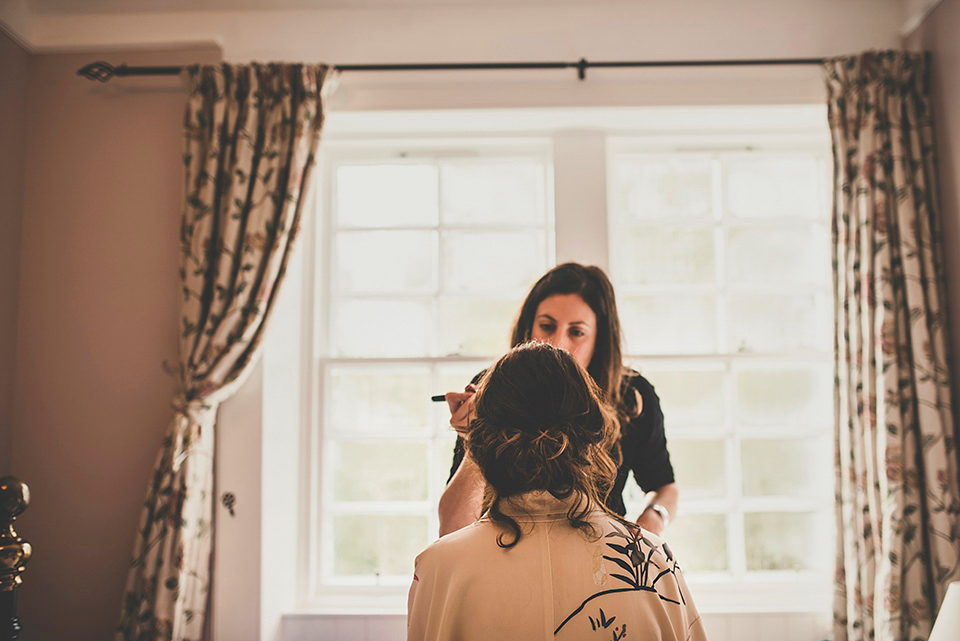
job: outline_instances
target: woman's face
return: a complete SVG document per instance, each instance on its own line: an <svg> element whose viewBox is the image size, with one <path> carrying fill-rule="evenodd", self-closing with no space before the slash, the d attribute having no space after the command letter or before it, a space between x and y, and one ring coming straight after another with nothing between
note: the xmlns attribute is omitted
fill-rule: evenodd
<svg viewBox="0 0 960 641"><path fill-rule="evenodd" d="M587 303L577 294L557 294L545 298L539 305L534 316L531 338L548 343L571 354L585 370L589 365L594 352L597 327L596 315Z"/></svg>

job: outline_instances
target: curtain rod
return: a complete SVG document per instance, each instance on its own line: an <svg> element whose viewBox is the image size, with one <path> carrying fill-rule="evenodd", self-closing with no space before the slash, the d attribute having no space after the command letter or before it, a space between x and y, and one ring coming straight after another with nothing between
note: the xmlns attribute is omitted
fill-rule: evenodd
<svg viewBox="0 0 960 641"><path fill-rule="evenodd" d="M343 72L368 71L422 71L445 70L509 70L532 69L577 69L579 80L585 80L587 68L694 67L717 66L808 65L818 65L824 62L822 58L770 59L698 60L648 61L607 61L593 62L582 58L576 62L431 63L391 64L353 64L335 65L336 69ZM183 68L179 66L129 66L124 63L115 66L99 60L82 67L77 73L90 79L106 82L114 77L178 75Z"/></svg>

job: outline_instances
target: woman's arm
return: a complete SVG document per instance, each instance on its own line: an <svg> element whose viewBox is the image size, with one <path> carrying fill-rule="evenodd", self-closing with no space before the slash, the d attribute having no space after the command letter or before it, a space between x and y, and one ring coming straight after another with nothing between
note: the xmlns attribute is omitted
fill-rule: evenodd
<svg viewBox="0 0 960 641"><path fill-rule="evenodd" d="M637 518L637 524L657 535L661 534L667 524L675 518L678 506L679 493L669 455L664 427L664 418L659 397L648 380L638 374L632 378L631 385L639 397L638 407L641 413L631 421L630 429L635 438L630 440L636 452L632 467L635 479L645 491L644 508Z"/></svg>
<svg viewBox="0 0 960 641"><path fill-rule="evenodd" d="M645 495L646 506L637 519L637 523L645 529L659 536L668 523L676 516L679 494L677 483L669 483ZM666 519L653 506L655 505L661 506L666 509L668 515Z"/></svg>
<svg viewBox="0 0 960 641"><path fill-rule="evenodd" d="M438 508L440 522L439 533L441 537L464 527L474 522L479 518L482 504L485 482L479 468L467 451L460 465L448 484L439 501Z"/></svg>
<svg viewBox="0 0 960 641"><path fill-rule="evenodd" d="M441 537L476 521L480 516L485 485L485 481L479 468L470 456L464 439L464 457L456 471L451 478L438 503L438 513L440 522L439 533ZM473 397L476 387L471 383L464 393L450 393L446 395L451 412L451 425L465 438L463 431L473 416Z"/></svg>

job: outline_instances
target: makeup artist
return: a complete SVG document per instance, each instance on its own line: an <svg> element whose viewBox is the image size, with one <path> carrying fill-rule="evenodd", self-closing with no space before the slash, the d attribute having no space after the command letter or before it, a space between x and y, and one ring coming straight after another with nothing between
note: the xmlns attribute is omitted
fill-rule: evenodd
<svg viewBox="0 0 960 641"><path fill-rule="evenodd" d="M641 374L622 365L620 324L612 285L601 268L566 262L550 270L534 285L524 301L512 332L511 347L533 340L548 343L569 353L592 377L611 406L616 409L619 429L610 452L617 467L617 476L605 503L616 515L627 516L622 494L630 471L645 494L645 505L635 522L658 536L677 512L678 492L668 452L660 403L652 385ZM456 443L450 480L439 502L440 537L475 522L480 516L485 483L477 465L464 450L463 431L474 416L473 396L476 388L471 383L464 392L445 394L451 412L451 425L461 434Z"/></svg>

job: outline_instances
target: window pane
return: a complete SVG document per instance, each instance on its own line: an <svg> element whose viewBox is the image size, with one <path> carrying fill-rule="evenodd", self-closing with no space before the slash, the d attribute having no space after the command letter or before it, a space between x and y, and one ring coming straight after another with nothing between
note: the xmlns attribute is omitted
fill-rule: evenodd
<svg viewBox="0 0 960 641"><path fill-rule="evenodd" d="M665 158L645 162L624 160L614 162L614 208L621 221L626 223L654 219L687 219L696 218L707 219L711 217L712 183L710 159L701 158Z"/></svg>
<svg viewBox="0 0 960 641"><path fill-rule="evenodd" d="M711 353L716 351L716 308L715 297L708 295L664 295L651 296L629 296L622 298L619 307L625 340L630 353L643 354L672 354Z"/></svg>
<svg viewBox="0 0 960 641"><path fill-rule="evenodd" d="M669 442L670 459L675 471L677 481L682 490L685 499L716 498L726 496L725 447L724 440L698 440L673 438Z"/></svg>
<svg viewBox="0 0 960 641"><path fill-rule="evenodd" d="M807 570L817 568L824 562L813 557L824 552L824 548L811 543L824 538L817 531L817 518L811 513L770 512L772 513L748 513L744 515L744 528L747 571L778 570Z"/></svg>
<svg viewBox="0 0 960 641"><path fill-rule="evenodd" d="M630 288L647 284L692 284L713 283L715 271L714 233L711 229L681 230L644 227L623 232L618 241L619 268L618 272L624 285Z"/></svg>
<svg viewBox="0 0 960 641"><path fill-rule="evenodd" d="M814 428L832 425L832 376L826 368L785 368L781 369L744 369L736 374L737 413L739 422L750 425L804 425Z"/></svg>
<svg viewBox="0 0 960 641"><path fill-rule="evenodd" d="M338 356L369 357L415 357L431 353L430 338L433 322L430 301L355 300L342 300L334 304L332 343L332 351Z"/></svg>
<svg viewBox="0 0 960 641"><path fill-rule="evenodd" d="M670 370L642 368L643 375L654 385L669 426L688 426L721 427L724 419L723 379L724 375L723 370Z"/></svg>
<svg viewBox="0 0 960 641"><path fill-rule="evenodd" d="M728 567L727 558L727 526L725 514L682 514L663 532L663 538L676 556L683 570L688 573L696 572L726 571Z"/></svg>
<svg viewBox="0 0 960 641"><path fill-rule="evenodd" d="M542 274L546 266L546 249L543 233L539 231L494 232L457 232L447 232L443 239L443 288L448 293L482 293L509 294L519 299Z"/></svg>
<svg viewBox="0 0 960 641"><path fill-rule="evenodd" d="M442 220L446 224L460 225L531 224L541 223L545 216L545 170L541 162L519 160L513 161L475 161L459 163L444 163L440 167Z"/></svg>
<svg viewBox="0 0 960 641"><path fill-rule="evenodd" d="M431 165L395 164L375 165L345 165L338 168L336 174L336 215L339 226L358 227L432 227L438 223L438 172L436 167Z"/></svg>
<svg viewBox="0 0 960 641"><path fill-rule="evenodd" d="M342 232L337 235L335 280L337 291L345 293L433 293L437 287L437 270L438 236L437 231L368 231L364 232Z"/></svg>
<svg viewBox="0 0 960 641"><path fill-rule="evenodd" d="M427 500L428 460L427 443L368 441L332 441L334 473L334 501L356 501Z"/></svg>
<svg viewBox="0 0 960 641"><path fill-rule="evenodd" d="M446 355L497 356L505 352L509 347L509 335L512 322L520 303L515 299L482 299L444 297L441 301L440 307L442 340L439 353Z"/></svg>
<svg viewBox="0 0 960 641"><path fill-rule="evenodd" d="M832 482L833 478L829 465L830 449L822 439L745 439L741 441L741 451L743 490L744 496L818 496L823 492L826 478Z"/></svg>
<svg viewBox="0 0 960 641"><path fill-rule="evenodd" d="M822 218L824 214L824 207L820 200L821 189L818 180L819 172L817 159L813 158L783 157L769 157L729 160L726 164L726 210L735 216L745 218L800 217L811 219Z"/></svg>
<svg viewBox="0 0 960 641"><path fill-rule="evenodd" d="M830 244L825 228L812 226L807 228L749 229L729 229L727 240L727 273L729 282L734 284L805 285L822 285L830 282Z"/></svg>
<svg viewBox="0 0 960 641"><path fill-rule="evenodd" d="M341 433L367 433L379 431L397 432L423 430L429 425L429 406L427 400L431 394L429 369L425 367L355 367L335 366L328 370L326 397L329 409L329 427Z"/></svg>
<svg viewBox="0 0 960 641"><path fill-rule="evenodd" d="M394 575L407 577L412 575L414 559L430 541L428 533L428 517L419 515L392 515L375 514L371 515L341 515L333 517L334 539L334 575Z"/></svg>
<svg viewBox="0 0 960 641"><path fill-rule="evenodd" d="M830 323L824 301L819 297L811 295L805 296L792 294L788 295L736 295L729 298L729 315L730 325L729 350L736 352L769 352L803 350L814 350L826 352L830 349Z"/></svg>

